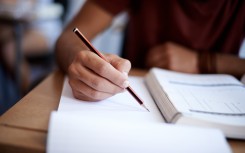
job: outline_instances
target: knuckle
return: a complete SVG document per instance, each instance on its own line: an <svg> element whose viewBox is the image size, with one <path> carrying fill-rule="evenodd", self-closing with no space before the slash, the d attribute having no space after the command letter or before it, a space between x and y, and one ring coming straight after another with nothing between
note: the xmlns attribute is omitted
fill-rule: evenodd
<svg viewBox="0 0 245 153"><path fill-rule="evenodd" d="M67 72L68 76L73 77L78 77L78 78L82 76L83 76L82 72L79 68L78 70L77 64L73 64L69 66L67 71L69 72Z"/></svg>
<svg viewBox="0 0 245 153"><path fill-rule="evenodd" d="M94 99L84 95L81 93L74 91L76 92L73 92L74 97L77 99L87 101L96 101Z"/></svg>
<svg viewBox="0 0 245 153"><path fill-rule="evenodd" d="M68 68L68 74L73 74L75 71L75 69L72 63Z"/></svg>
<svg viewBox="0 0 245 153"><path fill-rule="evenodd" d="M101 95L99 91L98 93L98 91L93 89L94 88L85 88L82 90L80 90L76 89L73 85L72 90L73 96L77 99L88 101L97 101L101 99Z"/></svg>
<svg viewBox="0 0 245 153"><path fill-rule="evenodd" d="M77 99L82 99L78 93L79 92L77 92L73 90L73 96Z"/></svg>
<svg viewBox="0 0 245 153"><path fill-rule="evenodd" d="M122 62L121 60L117 60L114 64L113 66L117 69L120 69Z"/></svg>
<svg viewBox="0 0 245 153"><path fill-rule="evenodd" d="M73 87L73 82L71 81L69 81L69 83L71 87L73 95L76 99L81 99L80 95L76 88L75 87L74 85Z"/></svg>
<svg viewBox="0 0 245 153"><path fill-rule="evenodd" d="M95 90L90 90L88 94L89 94L90 98L96 100L100 100L101 99L101 95L100 92L99 92Z"/></svg>
<svg viewBox="0 0 245 153"><path fill-rule="evenodd" d="M85 54L85 51L79 51L77 54L77 55L79 58L83 58L85 56L84 52Z"/></svg>
<svg viewBox="0 0 245 153"><path fill-rule="evenodd" d="M107 74L108 72L108 65L110 65L106 62L104 62L98 65L98 69L97 70L99 74L104 75L102 74Z"/></svg>
<svg viewBox="0 0 245 153"><path fill-rule="evenodd" d="M82 51L78 53L78 59L81 60L79 59L84 60L87 58L87 57L85 53L83 52L85 51Z"/></svg>
<svg viewBox="0 0 245 153"><path fill-rule="evenodd" d="M88 56L86 51L80 51L77 55L77 60L78 58L79 62L87 62L89 60L89 56Z"/></svg>
<svg viewBox="0 0 245 153"><path fill-rule="evenodd" d="M77 91L77 84L75 79L71 78L70 79L69 77L68 82L73 92Z"/></svg>
<svg viewBox="0 0 245 153"><path fill-rule="evenodd" d="M98 79L91 79L91 84L93 88L99 90L103 85L102 86L102 81Z"/></svg>

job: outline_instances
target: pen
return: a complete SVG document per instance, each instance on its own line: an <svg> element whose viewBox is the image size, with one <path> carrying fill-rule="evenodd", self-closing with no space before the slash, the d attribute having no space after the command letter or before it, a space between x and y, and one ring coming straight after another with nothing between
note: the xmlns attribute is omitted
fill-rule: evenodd
<svg viewBox="0 0 245 153"><path fill-rule="evenodd" d="M73 32L81 39L90 50L91 51L93 52L106 61L108 60L96 49L92 46L92 45L86 38L78 29L79 28L74 28ZM145 106L143 102L139 97L140 96L137 96L134 90L129 86L126 88L129 93L135 98L138 103L148 111L150 110Z"/></svg>

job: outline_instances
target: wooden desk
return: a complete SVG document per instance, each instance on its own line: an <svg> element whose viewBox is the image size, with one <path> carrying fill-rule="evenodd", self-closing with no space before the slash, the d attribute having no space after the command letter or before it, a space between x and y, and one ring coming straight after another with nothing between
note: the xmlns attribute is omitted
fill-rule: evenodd
<svg viewBox="0 0 245 153"><path fill-rule="evenodd" d="M56 71L50 75L41 83L15 105L11 109L1 116L0 121L0 152L6 152L4 153L12 152L17 153L22 152L29 153L44 153L46 148L46 144L48 129L49 115L52 110L57 110L60 98L63 83L64 75L60 71ZM234 153L241 153L245 152L245 141L239 140L228 140L229 143ZM132 70L131 75L143 76L147 72L138 70Z"/></svg>

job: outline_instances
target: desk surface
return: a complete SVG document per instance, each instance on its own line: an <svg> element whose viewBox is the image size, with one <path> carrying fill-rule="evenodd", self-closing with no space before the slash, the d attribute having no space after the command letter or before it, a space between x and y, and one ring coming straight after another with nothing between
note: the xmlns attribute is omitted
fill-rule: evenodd
<svg viewBox="0 0 245 153"><path fill-rule="evenodd" d="M0 117L0 150L7 153L10 152L18 153L19 152L31 153L36 152L44 153L46 148L46 143L48 128L49 117L52 110L57 110L59 102L63 84L64 75L60 71L56 71L51 74L35 88L8 111ZM245 150L245 141L239 140L228 140L228 144L229 143L234 153L243 153ZM130 75L143 76L145 73L145 71L137 70L132 70Z"/></svg>

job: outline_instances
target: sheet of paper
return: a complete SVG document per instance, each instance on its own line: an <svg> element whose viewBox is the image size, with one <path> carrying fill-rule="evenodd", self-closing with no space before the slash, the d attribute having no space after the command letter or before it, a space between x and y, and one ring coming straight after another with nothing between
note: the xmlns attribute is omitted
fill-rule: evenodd
<svg viewBox="0 0 245 153"><path fill-rule="evenodd" d="M205 129L171 125L160 123L158 122L149 124L149 123L134 120L130 121L126 120L121 113L114 115L114 118L110 118L110 113L98 115L97 113L84 111L82 112L77 112L73 113L65 112L53 112L51 116L48 135L47 149L47 153L68 153L66 152L79 153L83 152L87 153L134 153L138 152L143 153L161 153L165 152L170 153L188 152L209 153L215 153L219 152L226 153L230 153L231 151L223 135L220 131L211 129Z"/></svg>
<svg viewBox="0 0 245 153"><path fill-rule="evenodd" d="M105 100L97 102L90 102L79 100L74 98L70 87L67 78L65 78L63 89L58 110L60 112L69 111L74 112L89 111L98 112L98 111L111 114L120 112L125 115L123 116L129 120L135 118L139 120L143 120L153 122L165 122L162 116L150 95L144 83L144 81L142 77L130 77L129 79L130 85L141 98L146 106L150 111L150 112L147 111L141 106L138 103L127 91L123 92Z"/></svg>

